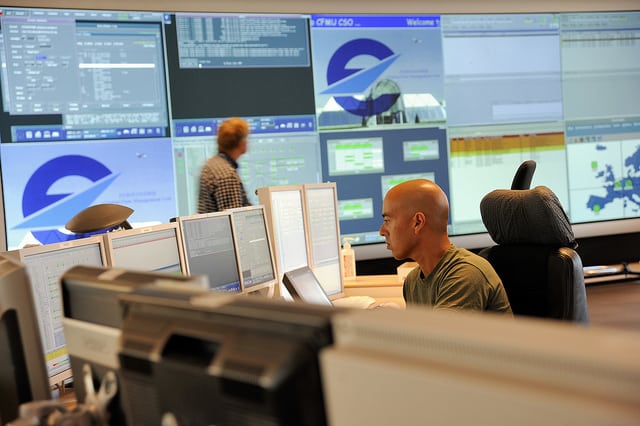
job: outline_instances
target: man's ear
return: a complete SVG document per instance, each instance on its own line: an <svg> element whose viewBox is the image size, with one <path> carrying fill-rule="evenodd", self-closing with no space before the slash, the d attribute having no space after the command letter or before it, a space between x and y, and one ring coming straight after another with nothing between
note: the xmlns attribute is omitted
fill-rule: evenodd
<svg viewBox="0 0 640 426"><path fill-rule="evenodd" d="M414 232L417 233L423 229L426 225L426 217L424 213L420 211L419 211L414 214L413 218L413 222Z"/></svg>

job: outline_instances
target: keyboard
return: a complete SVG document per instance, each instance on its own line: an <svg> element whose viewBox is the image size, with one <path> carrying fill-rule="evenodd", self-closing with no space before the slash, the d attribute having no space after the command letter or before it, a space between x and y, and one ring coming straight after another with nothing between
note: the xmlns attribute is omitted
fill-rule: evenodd
<svg viewBox="0 0 640 426"><path fill-rule="evenodd" d="M353 308L366 309L377 301L374 298L369 296L347 296L349 297L340 298L333 301L333 305L337 307L344 307Z"/></svg>

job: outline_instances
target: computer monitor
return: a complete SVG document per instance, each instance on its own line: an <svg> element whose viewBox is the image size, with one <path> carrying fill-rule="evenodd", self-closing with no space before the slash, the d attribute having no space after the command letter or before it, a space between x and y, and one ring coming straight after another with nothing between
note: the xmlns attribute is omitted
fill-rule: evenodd
<svg viewBox="0 0 640 426"><path fill-rule="evenodd" d="M242 287L238 266L236 245L233 234L231 212L216 212L210 213L176 217L176 221L180 229L181 239L185 263L185 274L192 274L207 275L210 290L234 293L242 293Z"/></svg>
<svg viewBox="0 0 640 426"><path fill-rule="evenodd" d="M326 307L257 297L247 297L206 292L201 296L172 295L169 291L140 294L141 290L122 295L125 315L122 325L122 346L119 358L133 424L159 424L156 419L161 416L173 424L192 425L218 424L327 425L318 358L319 351L332 343L331 318L335 310Z"/></svg>
<svg viewBox="0 0 640 426"><path fill-rule="evenodd" d="M271 237L266 219L265 211L263 205L256 205L228 210L232 214L233 230L237 247L238 263L241 272L240 277L245 292L253 292L265 288L273 288L278 282L276 266Z"/></svg>
<svg viewBox="0 0 640 426"><path fill-rule="evenodd" d="M285 287L294 300L323 305L328 306L333 306L332 302L323 289L321 284L311 269L307 267L303 267L285 273L283 277L283 283Z"/></svg>
<svg viewBox="0 0 640 426"><path fill-rule="evenodd" d="M480 424L537 426L543 424L600 425L604 424L637 425L640 417L640 343L636 334L617 330L526 318L512 318L472 312L445 312L413 308L404 310L351 311L334 316L332 321L336 344L321 353L321 369L330 424L361 425L418 424L431 423L441 425Z"/></svg>
<svg viewBox="0 0 640 426"><path fill-rule="evenodd" d="M32 242L47 244L75 238L64 230L64 224L77 213L94 204L111 203L126 205L135 211L130 221L133 225L156 222L175 215L176 191L174 186L169 87L167 83L167 48L164 27L166 16L162 11L132 10L130 2L125 10L108 10L110 4L54 4L35 6L28 0L14 7L3 4L0 17L2 76L0 80L2 126L0 131L4 204L7 208L6 229L8 248L18 248Z"/></svg>
<svg viewBox="0 0 640 426"><path fill-rule="evenodd" d="M60 283L63 297L64 315L63 322L68 351L75 380L74 387L76 398L80 403L84 402L87 394L86 383L91 383L97 391L109 371L115 373L118 390L107 406L109 424L118 426L135 423L127 422L124 407L124 397L121 387L122 381L119 370L118 352L120 347L121 325L123 313L119 296L146 286L174 286L186 290L203 292L206 288L206 281L197 276L188 276L90 266L75 266L64 273L60 279ZM89 381L84 379L85 365L91 366L91 376Z"/></svg>
<svg viewBox="0 0 640 426"><path fill-rule="evenodd" d="M128 269L178 274L184 273L184 264L179 229L177 223L168 223L133 229L117 231L104 234L105 247L109 266Z"/></svg>
<svg viewBox="0 0 640 426"><path fill-rule="evenodd" d="M50 387L44 354L32 292L25 266L4 255L0 255L0 395L0 425L19 417L19 405L34 400L47 400L51 398Z"/></svg>
<svg viewBox="0 0 640 426"><path fill-rule="evenodd" d="M341 257L341 249L337 194L337 188L335 182L317 184L304 184L304 209L308 226L308 243L310 251L310 266L326 294L332 299L344 297L343 268Z"/></svg>
<svg viewBox="0 0 640 426"><path fill-rule="evenodd" d="M52 244L25 248L12 252L26 267L34 298L40 332L51 386L56 386L72 377L72 373L67 350L63 328L63 309L59 284L59 277L71 267L81 265L104 266L106 262L105 250L102 236L91 237Z"/></svg>
<svg viewBox="0 0 640 426"><path fill-rule="evenodd" d="M307 226L305 222L302 185L275 186L259 188L257 192L260 203L264 205L267 216L267 221L272 231L274 249L280 283L285 272L305 266L309 266L309 255L307 243Z"/></svg>

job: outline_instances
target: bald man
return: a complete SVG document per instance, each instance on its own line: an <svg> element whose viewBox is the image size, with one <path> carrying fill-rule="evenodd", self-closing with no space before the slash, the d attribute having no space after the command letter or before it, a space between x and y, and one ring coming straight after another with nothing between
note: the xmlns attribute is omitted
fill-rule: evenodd
<svg viewBox="0 0 640 426"><path fill-rule="evenodd" d="M403 285L403 295L407 305L416 304L431 306L435 309L460 309L480 311L493 311L512 315L511 308L502 282L490 264L483 258L463 248L459 248L450 242L447 231L449 208L447 196L437 184L427 179L417 179L398 184L389 190L384 198L380 233L385 239L387 246L396 260L411 258L420 265L409 273Z"/></svg>

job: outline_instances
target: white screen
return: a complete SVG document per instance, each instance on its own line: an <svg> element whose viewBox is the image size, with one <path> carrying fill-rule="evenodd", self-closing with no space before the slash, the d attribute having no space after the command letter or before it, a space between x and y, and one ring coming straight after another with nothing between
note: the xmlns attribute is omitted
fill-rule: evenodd
<svg viewBox="0 0 640 426"><path fill-rule="evenodd" d="M311 267L327 295L331 296L343 293L342 272L340 266L340 254L339 225L337 220L335 186L304 186L305 206L309 227L308 236L312 262Z"/></svg>
<svg viewBox="0 0 640 426"><path fill-rule="evenodd" d="M250 207L241 209L233 210L234 232L238 250L238 261L240 265L241 273L241 277L245 289L262 285L260 284L273 283L276 281L276 275L274 269L274 263L267 230L263 207Z"/></svg>
<svg viewBox="0 0 640 426"><path fill-rule="evenodd" d="M115 231L123 234L113 236L107 249L111 255L111 266L120 268L178 274L183 273L180 258L180 252L178 247L177 228L168 229L155 229L144 232L138 230L128 231Z"/></svg>
<svg viewBox="0 0 640 426"><path fill-rule="evenodd" d="M30 249L25 249L22 261L26 266L32 287L45 354L49 377L53 383L58 382L66 376L70 376L70 365L63 330L63 314L62 297L59 286L59 277L70 268L77 265L103 266L101 243L95 240L90 244L76 245L82 240L77 240L72 242L34 248L40 252L29 254Z"/></svg>
<svg viewBox="0 0 640 426"><path fill-rule="evenodd" d="M204 275L208 277L209 287L213 291L232 292L240 292L241 290L235 247L232 234L231 217L227 214L192 218L179 221L184 244L185 260L190 275Z"/></svg>
<svg viewBox="0 0 640 426"><path fill-rule="evenodd" d="M277 259L281 276L285 272L305 266L308 266L308 262L302 196L302 192L298 190L271 191L271 208L275 242L277 249Z"/></svg>

